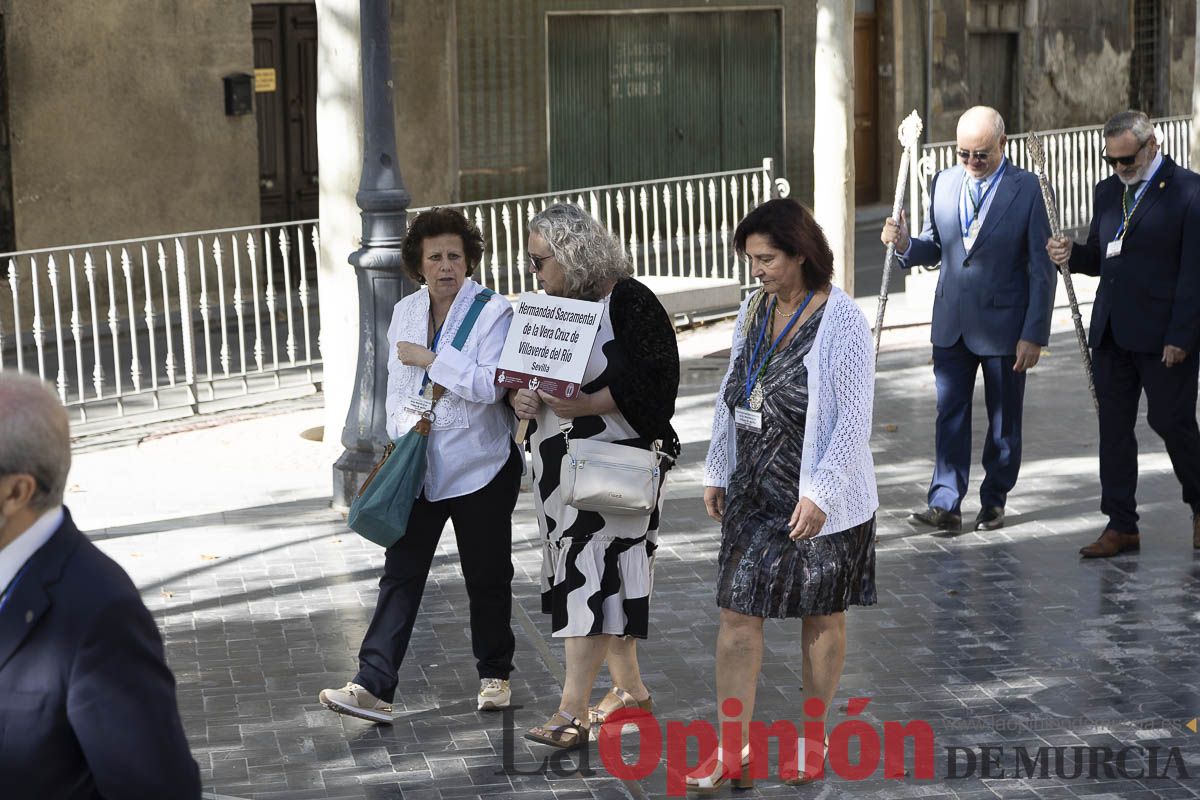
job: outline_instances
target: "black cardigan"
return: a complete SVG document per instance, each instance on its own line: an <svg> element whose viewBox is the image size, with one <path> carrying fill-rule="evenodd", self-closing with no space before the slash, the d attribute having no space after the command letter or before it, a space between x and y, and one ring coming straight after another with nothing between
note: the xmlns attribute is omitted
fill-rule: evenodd
<svg viewBox="0 0 1200 800"><path fill-rule="evenodd" d="M600 377L581 388L585 393L597 391L607 385L619 410L641 438L651 441L663 439L663 451L673 457L678 456L680 444L670 421L674 413L680 378L678 347L673 323L656 295L643 284L631 277L616 282L612 292L609 312L615 339L604 347L609 366Z"/></svg>

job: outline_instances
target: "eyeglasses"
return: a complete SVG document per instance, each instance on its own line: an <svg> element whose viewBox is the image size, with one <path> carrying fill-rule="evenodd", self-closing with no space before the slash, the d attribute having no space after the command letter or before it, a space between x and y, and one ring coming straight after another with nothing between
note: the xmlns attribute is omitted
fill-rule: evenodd
<svg viewBox="0 0 1200 800"><path fill-rule="evenodd" d="M1102 156L1103 160L1111 167L1115 167L1118 164L1129 166L1134 164L1138 156L1147 145L1151 139L1146 139L1134 154L1116 157L1107 155Z"/></svg>
<svg viewBox="0 0 1200 800"><path fill-rule="evenodd" d="M530 265L530 270L535 273L540 272L543 268L543 263L553 257L553 255L538 256L531 252L527 254Z"/></svg>
<svg viewBox="0 0 1200 800"><path fill-rule="evenodd" d="M991 157L991 153L987 151L970 151L961 149L956 151L959 160L965 163L971 160L974 160L985 164Z"/></svg>

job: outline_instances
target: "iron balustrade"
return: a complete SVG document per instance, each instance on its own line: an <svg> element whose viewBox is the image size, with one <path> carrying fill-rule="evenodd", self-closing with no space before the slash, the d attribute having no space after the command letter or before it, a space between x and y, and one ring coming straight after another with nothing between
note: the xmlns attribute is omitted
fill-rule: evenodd
<svg viewBox="0 0 1200 800"><path fill-rule="evenodd" d="M233 403L240 396L315 390L321 382L320 328L316 286L320 251L317 219L221 229L0 254L0 369L32 373L53 384L84 432L144 424L154 414L186 415ZM768 197L788 195L789 187L769 158L754 168L448 205L472 218L485 237L485 254L477 280L507 296L537 288L526 266L526 224L537 212L556 202L573 202L586 209L617 236L630 255L636 275L736 280L745 292L756 284L745 262L734 253L732 238L738 220Z"/></svg>
<svg viewBox="0 0 1200 800"><path fill-rule="evenodd" d="M177 408L198 412L202 403L320 381L320 363L316 293L319 245L316 220L305 220L0 254L0 276L7 288L8 303L0 297L0 368L33 373L55 386L61 400L84 423L102 420L113 427L141 414Z"/></svg>
<svg viewBox="0 0 1200 800"><path fill-rule="evenodd" d="M1064 232L1078 232L1090 225L1094 186L1112 173L1102 158L1102 125L1038 132L1045 151L1047 176L1056 198ZM910 166L910 193L908 209L910 231L919 232L929 207L932 178L936 173L958 163L955 142L940 142L922 145L920 158ZM1189 167L1190 115L1152 119L1157 129L1162 150L1183 167ZM1005 155L1014 165L1032 171L1026 145L1027 134L1014 134L1007 137Z"/></svg>

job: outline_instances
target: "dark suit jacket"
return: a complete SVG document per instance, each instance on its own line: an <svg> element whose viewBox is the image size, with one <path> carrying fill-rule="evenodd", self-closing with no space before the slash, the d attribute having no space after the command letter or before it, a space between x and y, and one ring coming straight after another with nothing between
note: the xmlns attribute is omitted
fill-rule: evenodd
<svg viewBox="0 0 1200 800"><path fill-rule="evenodd" d="M78 531L65 508L63 524L33 556L0 614L0 797L11 800L194 800L200 796L199 770L189 751L178 713L173 675L165 664L162 641L151 616L127 574Z"/></svg>
<svg viewBox="0 0 1200 800"><path fill-rule="evenodd" d="M1163 163L1134 211L1119 257L1105 258L1106 247L1115 237L1123 218L1122 199L1125 187L1114 174L1095 187L1093 213L1087 244L1073 246L1069 263L1071 271L1101 277L1091 314L1090 345L1098 347L1109 325L1116 345L1132 352L1161 353L1165 345L1172 345L1193 353L1200 343L1200 177L1163 156Z"/></svg>
<svg viewBox="0 0 1200 800"><path fill-rule="evenodd" d="M980 356L1014 355L1019 339L1045 346L1049 339L1052 306L1057 283L1055 269L1045 250L1050 228L1037 177L1008 162L979 233L970 250L965 249L959 212L965 171L961 165L945 170L934 177L930 210L920 236L913 238L908 258L901 262L904 266L941 264L933 308L931 342L938 347L952 347L961 337L968 350Z"/></svg>

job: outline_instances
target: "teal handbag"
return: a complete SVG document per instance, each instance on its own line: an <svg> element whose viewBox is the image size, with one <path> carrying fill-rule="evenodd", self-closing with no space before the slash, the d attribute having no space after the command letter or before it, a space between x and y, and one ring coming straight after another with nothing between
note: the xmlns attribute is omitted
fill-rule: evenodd
<svg viewBox="0 0 1200 800"><path fill-rule="evenodd" d="M446 389L435 383L432 396L433 406L406 434L387 444L382 458L367 476L352 503L347 522L351 529L370 541L387 549L400 540L406 532L413 505L422 490L426 473L428 436L436 417L433 411ZM496 292L485 287L476 296L452 343L460 352L482 309Z"/></svg>

